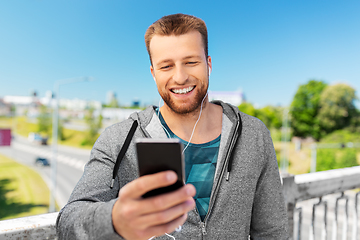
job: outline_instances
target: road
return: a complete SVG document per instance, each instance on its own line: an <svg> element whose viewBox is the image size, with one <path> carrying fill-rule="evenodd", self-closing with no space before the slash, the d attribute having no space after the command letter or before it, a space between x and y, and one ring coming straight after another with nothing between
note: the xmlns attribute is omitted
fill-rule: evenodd
<svg viewBox="0 0 360 240"><path fill-rule="evenodd" d="M90 150L86 150L58 145L57 163L57 177L56 200L59 207L62 208L66 203L74 187L82 175L85 163L89 160ZM20 163L28 166L34 169L41 174L43 178L50 188L51 184L51 167L39 167L34 164L37 157L43 157L48 159L51 165L52 151L51 146L44 146L31 143L25 138L16 135L12 141L11 146L7 147L0 147L0 153L13 159Z"/></svg>

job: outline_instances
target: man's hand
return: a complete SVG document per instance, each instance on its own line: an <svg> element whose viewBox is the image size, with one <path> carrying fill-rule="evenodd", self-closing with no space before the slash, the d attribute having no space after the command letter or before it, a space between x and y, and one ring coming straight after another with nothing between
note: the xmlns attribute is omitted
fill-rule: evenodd
<svg viewBox="0 0 360 240"><path fill-rule="evenodd" d="M154 236L158 236L172 232L186 221L188 211L192 210L195 206L194 198L196 191L194 185L188 184L175 191L168 193L144 199L141 196L147 192L154 189L174 184L177 179L177 175L172 171L166 171L150 175L143 176L125 185L119 192L119 197L112 210L112 220L114 228L119 235L129 240L137 240L148 239Z"/></svg>

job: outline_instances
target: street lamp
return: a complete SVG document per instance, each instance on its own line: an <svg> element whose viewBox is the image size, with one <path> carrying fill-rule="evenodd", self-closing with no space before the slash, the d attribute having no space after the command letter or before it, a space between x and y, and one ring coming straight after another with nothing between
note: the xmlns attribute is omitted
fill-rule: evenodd
<svg viewBox="0 0 360 240"><path fill-rule="evenodd" d="M49 212L54 212L56 211L55 206L55 196L56 188L57 180L56 182L57 168L57 151L58 129L58 103L59 99L60 87L62 85L78 82L81 82L92 81L92 78L88 77L80 77L76 78L64 79L55 81L54 86L54 96L55 94L54 103L53 117L52 136L52 152L51 171L52 169L51 180L52 183L51 188L50 201Z"/></svg>
<svg viewBox="0 0 360 240"><path fill-rule="evenodd" d="M289 157L288 142L290 137L289 134L289 118L288 120L289 109L287 108L285 108L283 112L283 116L282 133L282 141L281 158L280 167L281 171L283 174L288 172L289 161Z"/></svg>

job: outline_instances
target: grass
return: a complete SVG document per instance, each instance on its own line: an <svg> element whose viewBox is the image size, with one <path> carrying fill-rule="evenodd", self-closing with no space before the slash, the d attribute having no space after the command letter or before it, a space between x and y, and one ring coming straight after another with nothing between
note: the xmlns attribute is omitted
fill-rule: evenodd
<svg viewBox="0 0 360 240"><path fill-rule="evenodd" d="M91 149L92 147L92 145L83 145L81 144L83 141L86 135L87 134L82 131L81 131L70 129L64 129L64 132L65 140L60 141L59 139L58 143L64 145L69 146L86 149ZM100 134L97 135L100 136Z"/></svg>
<svg viewBox="0 0 360 240"><path fill-rule="evenodd" d="M40 175L30 168L20 164L9 158L2 155L0 155L0 220L10 219L35 215L47 213L48 212L50 192L46 184L43 180Z"/></svg>
<svg viewBox="0 0 360 240"><path fill-rule="evenodd" d="M0 128L7 128L11 127L13 122L12 123L12 118L4 117L0 117Z"/></svg>
<svg viewBox="0 0 360 240"><path fill-rule="evenodd" d="M295 144L290 142L289 141L287 148L288 146L289 160L289 165L288 172L295 175L300 174L308 173L310 171L311 159L311 153L310 144L303 144L301 149L297 151L295 149ZM277 156L278 159L281 159L281 150L284 143L280 142L274 142L274 146Z"/></svg>
<svg viewBox="0 0 360 240"><path fill-rule="evenodd" d="M14 121L13 125L15 130L15 133L25 137L28 137L28 134L31 132L37 132L37 124L35 123L28 122L26 117L18 117L13 120Z"/></svg>
<svg viewBox="0 0 360 240"><path fill-rule="evenodd" d="M311 158L311 143L303 143L301 149L297 151L296 149L295 151L295 144L290 142L286 144L288 144L289 158L289 167L288 172L291 174L297 175L298 174L302 174L310 172ZM281 157L282 142L274 142L274 147L277 155L278 161L279 159L280 161ZM360 165L360 150L356 148L356 159L358 164ZM336 149L335 152L337 153L342 150L340 149Z"/></svg>

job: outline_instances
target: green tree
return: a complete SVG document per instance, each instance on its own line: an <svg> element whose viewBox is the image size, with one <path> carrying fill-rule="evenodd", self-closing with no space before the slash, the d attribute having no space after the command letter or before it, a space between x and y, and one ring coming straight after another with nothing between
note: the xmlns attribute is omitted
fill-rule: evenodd
<svg viewBox="0 0 360 240"><path fill-rule="evenodd" d="M330 133L336 130L344 128L350 126L352 119L357 117L357 111L354 103L357 98L355 94L355 90L351 86L342 83L329 86L322 92L320 99L320 109L318 115L318 119L322 128L324 129L325 133Z"/></svg>
<svg viewBox="0 0 360 240"><path fill-rule="evenodd" d="M38 132L48 135L51 135L51 131L52 123L51 114L46 106L42 105L41 107L40 105L40 112L37 118L37 124Z"/></svg>
<svg viewBox="0 0 360 240"><path fill-rule="evenodd" d="M269 129L271 128L280 129L282 125L282 111L283 111L281 107L277 107L271 106L270 105L256 110L256 117L260 119Z"/></svg>
<svg viewBox="0 0 360 240"><path fill-rule="evenodd" d="M360 134L357 133L352 131L351 130L346 128L347 129L343 129L337 130L323 137L321 140L322 143L339 143L356 142L360 142ZM358 149L359 150L360 152L360 149Z"/></svg>
<svg viewBox="0 0 360 240"><path fill-rule="evenodd" d="M64 132L63 120L59 119L58 122L58 139L62 141L66 140L66 138Z"/></svg>
<svg viewBox="0 0 360 240"><path fill-rule="evenodd" d="M47 108L46 106L42 105L40 108L40 112L37 118L37 131L43 135L45 135L48 137L52 136L52 116L51 109ZM58 121L58 139L61 140L65 140L64 130L63 126L63 122L60 118Z"/></svg>
<svg viewBox="0 0 360 240"><path fill-rule="evenodd" d="M102 120L103 118L101 114L100 113L98 117L94 117L94 108L90 108L87 112L86 117L85 115L85 120L88 126L88 130L86 131L84 140L82 141L81 145L93 145L97 139L98 137L98 133L102 126Z"/></svg>
<svg viewBox="0 0 360 240"><path fill-rule="evenodd" d="M320 125L317 118L318 112L320 108L319 101L320 103L320 95L327 85L325 82L321 81L314 80L310 80L307 84L300 85L294 97L289 111L291 118L291 127L293 131L293 136L304 137L310 136L317 140L319 140L321 136L321 130Z"/></svg>
<svg viewBox="0 0 360 240"><path fill-rule="evenodd" d="M360 131L360 112L357 108L354 116L351 118L349 127L347 129L351 132L358 133L359 135Z"/></svg>
<svg viewBox="0 0 360 240"><path fill-rule="evenodd" d="M252 104L247 102L242 102L244 103L241 103L238 107L240 111L251 116L252 116L256 117L256 113L257 113L255 108Z"/></svg>
<svg viewBox="0 0 360 240"><path fill-rule="evenodd" d="M282 116L283 108L281 107L277 107L269 105L264 107L260 109L256 109L251 103L247 102L243 102L242 104L238 106L239 110L247 114L255 117L261 120L269 129L271 128L280 129L282 125Z"/></svg>

